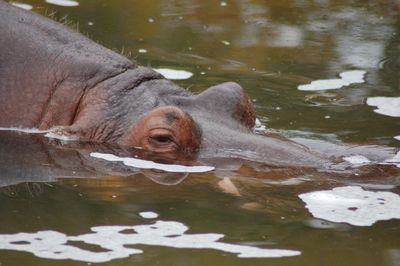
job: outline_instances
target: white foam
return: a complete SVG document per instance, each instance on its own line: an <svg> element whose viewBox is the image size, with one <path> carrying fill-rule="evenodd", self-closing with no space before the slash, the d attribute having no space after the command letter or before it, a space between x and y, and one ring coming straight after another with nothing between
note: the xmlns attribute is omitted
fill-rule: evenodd
<svg viewBox="0 0 400 266"><path fill-rule="evenodd" d="M261 121L257 118L255 120L255 127L261 127L262 125Z"/></svg>
<svg viewBox="0 0 400 266"><path fill-rule="evenodd" d="M356 156L351 156L345 157L342 159L352 164L358 166L359 166L371 163L371 161L367 158L363 156L359 155L354 155Z"/></svg>
<svg viewBox="0 0 400 266"><path fill-rule="evenodd" d="M50 132L50 130L40 130L36 128L22 128L12 127L10 128L0 127L0 131L14 131L23 133L34 134L42 134Z"/></svg>
<svg viewBox="0 0 400 266"><path fill-rule="evenodd" d="M394 117L400 117L400 97L369 97L367 100L367 105L376 107L378 108L373 111L380 114L389 116Z"/></svg>
<svg viewBox="0 0 400 266"><path fill-rule="evenodd" d="M381 220L400 219L400 196L394 193L388 192L376 192L366 191L357 186L349 186L345 187L338 187L331 190L319 191L301 194L298 196L306 203L306 207L315 218L323 219L329 221L339 223L346 223L358 226L370 226L376 222Z"/></svg>
<svg viewBox="0 0 400 266"><path fill-rule="evenodd" d="M58 134L53 132L49 132L43 136L52 139L57 139L63 141L79 141L79 137L74 135L66 135Z"/></svg>
<svg viewBox="0 0 400 266"><path fill-rule="evenodd" d="M63 141L78 141L80 137L72 135L66 136L68 135L61 135L53 132L53 129L44 130L40 130L36 128L22 128L12 127L10 128L0 127L0 131L12 131L30 134L45 134L44 136L51 139L57 139Z"/></svg>
<svg viewBox="0 0 400 266"><path fill-rule="evenodd" d="M0 235L0 249L5 250L12 250L29 252L40 258L63 260L68 259L92 263L100 263L128 257L131 255L143 253L143 250L131 247L134 245L139 245L160 246L176 248L211 249L222 251L235 254L241 258L272 258L301 255L299 251L280 249L262 249L257 247L219 242L219 240L225 236L222 234L208 233L202 234L186 234L188 227L180 222L172 221L163 221L159 220L154 223L147 225L123 226L97 226L91 228L91 233L74 236L68 236L62 233L55 231L41 231L34 233L28 233L6 234ZM70 245L73 242L83 242L87 244L95 245L106 250L97 252Z"/></svg>
<svg viewBox="0 0 400 266"><path fill-rule="evenodd" d="M299 85L297 90L306 91L329 90L338 89L342 88L342 87L357 83L363 83L365 82L364 77L367 72L362 70L351 70L353 71L349 71L343 72L339 74L340 78L341 79L329 79L312 81L310 84Z"/></svg>
<svg viewBox="0 0 400 266"><path fill-rule="evenodd" d="M254 131L256 133L262 133L266 131L266 126L262 124L260 120L257 118L256 117Z"/></svg>
<svg viewBox="0 0 400 266"><path fill-rule="evenodd" d="M149 219L154 219L158 217L158 214L154 212L148 211L150 212L140 212L139 214L142 218Z"/></svg>
<svg viewBox="0 0 400 266"><path fill-rule="evenodd" d="M390 158L386 160L382 163L380 164L385 164L394 165L398 167L399 169L400 167L400 150L396 155L391 158Z"/></svg>
<svg viewBox="0 0 400 266"><path fill-rule="evenodd" d="M227 46L231 45L230 44L230 42L225 40L221 40L221 43Z"/></svg>
<svg viewBox="0 0 400 266"><path fill-rule="evenodd" d="M289 186L298 185L307 182L311 180L309 177L294 177L296 178L292 178L276 181L278 180L266 180L262 183L272 184L273 185L278 185Z"/></svg>
<svg viewBox="0 0 400 266"><path fill-rule="evenodd" d="M99 153L95 152L90 154L92 157L115 162L123 162L127 166L143 169L156 169L168 172L185 173L199 173L208 172L214 170L215 168L211 166L188 166L172 164L162 164L151 161L127 157L119 157L111 154Z"/></svg>
<svg viewBox="0 0 400 266"><path fill-rule="evenodd" d="M17 7L27 10L32 10L33 6L28 4L23 3L19 3L13 2L11 4Z"/></svg>
<svg viewBox="0 0 400 266"><path fill-rule="evenodd" d="M79 6L79 3L75 1L69 0L45 0L47 3L56 5L60 6L71 7Z"/></svg>
<svg viewBox="0 0 400 266"><path fill-rule="evenodd" d="M163 68L160 68L156 69L152 69L159 73L163 75L165 78L173 80L183 80L191 78L194 75L191 72L183 70L178 70Z"/></svg>

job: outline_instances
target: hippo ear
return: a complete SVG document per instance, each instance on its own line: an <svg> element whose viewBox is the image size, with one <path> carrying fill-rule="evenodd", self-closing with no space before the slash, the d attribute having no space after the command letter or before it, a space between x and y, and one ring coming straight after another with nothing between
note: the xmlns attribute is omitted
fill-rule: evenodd
<svg viewBox="0 0 400 266"><path fill-rule="evenodd" d="M238 84L234 82L227 82L209 88L203 92L199 94L196 98L196 102L197 102L208 111L216 112L219 115L228 115L238 121L245 126L249 128L254 128L255 125L256 115L254 107L248 95L244 91L242 87Z"/></svg>
<svg viewBox="0 0 400 266"><path fill-rule="evenodd" d="M201 139L201 132L191 117L191 116L174 106L163 106L155 109L141 117L138 122L129 129L124 135L119 143L120 145L130 147L139 147L154 153L163 154L172 158L181 156L182 155L193 158L195 158L200 147Z"/></svg>

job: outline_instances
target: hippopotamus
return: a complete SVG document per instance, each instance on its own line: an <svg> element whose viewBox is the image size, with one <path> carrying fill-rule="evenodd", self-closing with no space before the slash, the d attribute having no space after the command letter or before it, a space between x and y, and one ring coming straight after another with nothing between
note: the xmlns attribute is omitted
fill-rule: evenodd
<svg viewBox="0 0 400 266"><path fill-rule="evenodd" d="M253 130L256 119L255 109L249 97L238 83L228 82L213 86L198 94L194 94L172 82L150 68L140 66L135 62L98 44L79 33L50 19L31 12L20 9L0 0L0 127L36 128L42 130L50 130L60 135L72 136L83 142L106 143L126 148L140 148L153 153L174 156L181 155L188 158L205 158L220 155L227 157L239 157L252 160L257 160L272 166L286 166L316 168L324 168L331 164L330 159L288 139L257 135Z"/></svg>

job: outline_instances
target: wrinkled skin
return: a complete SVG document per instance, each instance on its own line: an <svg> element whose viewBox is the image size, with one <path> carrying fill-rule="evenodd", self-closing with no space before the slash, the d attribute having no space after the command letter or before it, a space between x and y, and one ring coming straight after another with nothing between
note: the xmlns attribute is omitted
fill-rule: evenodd
<svg viewBox="0 0 400 266"><path fill-rule="evenodd" d="M281 138L265 137L253 134L252 129L255 124L255 110L249 98L238 84L231 82L225 83L209 88L196 96L173 83L151 69L142 67L124 57L101 46L81 35L65 27L39 15L14 7L0 0L0 127L13 127L51 129L60 134L77 136L83 141L115 144L126 148L137 147L172 158L183 156L187 158L236 157L259 161L274 166L286 166L316 168L323 168L329 165L330 161L298 144Z"/></svg>

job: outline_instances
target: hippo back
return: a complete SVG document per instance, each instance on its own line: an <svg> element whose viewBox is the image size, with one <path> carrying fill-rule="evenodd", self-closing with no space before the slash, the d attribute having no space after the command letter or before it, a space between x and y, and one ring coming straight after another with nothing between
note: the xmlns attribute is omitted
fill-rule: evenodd
<svg viewBox="0 0 400 266"><path fill-rule="evenodd" d="M70 125L79 104L86 90L95 86L104 80L137 67L134 63L122 56L101 46L78 33L51 20L13 6L0 0L0 127L46 127L43 120L50 120L45 116L51 113L52 124L63 125Z"/></svg>

